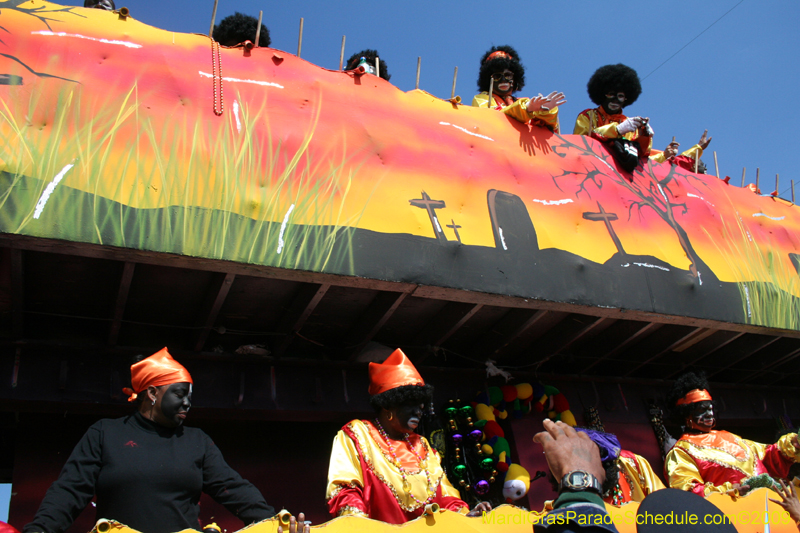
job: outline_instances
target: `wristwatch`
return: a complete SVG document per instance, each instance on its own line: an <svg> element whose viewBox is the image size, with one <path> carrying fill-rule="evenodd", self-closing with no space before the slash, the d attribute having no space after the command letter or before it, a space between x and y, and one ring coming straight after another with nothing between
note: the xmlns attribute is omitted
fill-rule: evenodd
<svg viewBox="0 0 800 533"><path fill-rule="evenodd" d="M579 470L569 472L562 477L560 484L560 492L565 491L575 492L584 491L592 491L602 496L602 488L601 484L597 478L587 472Z"/></svg>

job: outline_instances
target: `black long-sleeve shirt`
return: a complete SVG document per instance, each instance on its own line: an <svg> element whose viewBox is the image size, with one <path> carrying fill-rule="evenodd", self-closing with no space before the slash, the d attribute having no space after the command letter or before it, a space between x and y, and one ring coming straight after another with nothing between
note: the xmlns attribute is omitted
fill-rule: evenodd
<svg viewBox="0 0 800 533"><path fill-rule="evenodd" d="M218 449L204 432L196 428L180 427L173 429L161 427L136 413L126 418L101 420L90 427L73 451L56 482L50 487L33 521L24 527L24 532L63 533L96 494L97 498L97 517L115 520L144 533L170 533L189 528L198 529L199 498L204 491L247 524L271 517L276 513L256 488L227 465Z"/></svg>

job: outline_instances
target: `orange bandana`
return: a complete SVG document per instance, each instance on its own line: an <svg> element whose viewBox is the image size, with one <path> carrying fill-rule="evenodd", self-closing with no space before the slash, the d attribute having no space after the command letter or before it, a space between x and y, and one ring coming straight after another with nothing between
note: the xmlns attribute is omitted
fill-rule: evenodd
<svg viewBox="0 0 800 533"><path fill-rule="evenodd" d="M682 398L677 401L675 405L686 405L703 401L711 401L712 399L711 395L709 394L707 390L694 389L688 393Z"/></svg>
<svg viewBox="0 0 800 533"><path fill-rule="evenodd" d="M406 355L398 347L382 364L376 363L369 363L369 375L370 379L369 394L372 396L401 386L410 385L424 385L424 381Z"/></svg>
<svg viewBox="0 0 800 533"><path fill-rule="evenodd" d="M139 393L145 390L150 386L160 386L186 382L194 383L189 373L184 367L174 360L166 348L131 366L131 379L133 390L124 387L123 392L129 396L128 401L134 401Z"/></svg>

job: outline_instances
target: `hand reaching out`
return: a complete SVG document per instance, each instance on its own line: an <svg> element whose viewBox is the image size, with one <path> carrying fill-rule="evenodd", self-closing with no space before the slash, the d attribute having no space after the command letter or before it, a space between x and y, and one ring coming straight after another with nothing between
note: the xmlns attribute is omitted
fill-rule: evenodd
<svg viewBox="0 0 800 533"><path fill-rule="evenodd" d="M475 506L466 516L471 517L475 517L482 516L483 512L489 513L492 509L490 502L482 501Z"/></svg>
<svg viewBox="0 0 800 533"><path fill-rule="evenodd" d="M303 512L299 513L297 520L294 516L290 516L290 522L288 528L288 533L310 533L310 524L305 522L305 516ZM281 525L279 525L276 533L283 533L283 529Z"/></svg>
<svg viewBox="0 0 800 533"><path fill-rule="evenodd" d="M621 136L635 131L641 127L644 123L645 119L641 117L635 116L637 117L630 117L625 120L621 123L617 125L617 131Z"/></svg>
<svg viewBox="0 0 800 533"><path fill-rule="evenodd" d="M599 448L589 437L586 433L578 432L570 426L560 421L554 423L546 418L543 423L545 431L536 434L533 440L543 446L548 465L555 478L560 481L565 474L577 470L581 470L589 473L596 477L602 485L606 476L600 459Z"/></svg>
<svg viewBox="0 0 800 533"><path fill-rule="evenodd" d="M533 113L537 111L549 111L552 109L565 103L566 101L564 94L560 92L552 92L546 96L539 95L531 98L526 108L528 112Z"/></svg>
<svg viewBox="0 0 800 533"><path fill-rule="evenodd" d="M712 139L712 137L707 137L707 131L706 129L698 142L698 145L704 150L706 150Z"/></svg>
<svg viewBox="0 0 800 533"><path fill-rule="evenodd" d="M781 480L780 482L781 488L777 490L783 501L780 501L770 498L771 501L779 505L787 511L789 515L796 523L800 522L800 503L795 492L793 484L788 486Z"/></svg>

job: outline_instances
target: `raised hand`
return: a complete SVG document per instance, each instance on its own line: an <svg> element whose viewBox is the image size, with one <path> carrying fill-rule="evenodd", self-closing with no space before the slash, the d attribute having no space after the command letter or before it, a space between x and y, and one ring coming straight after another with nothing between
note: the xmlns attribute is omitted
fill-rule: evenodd
<svg viewBox="0 0 800 533"><path fill-rule="evenodd" d="M539 95L531 98L527 106L527 111L532 113L538 111L548 111L567 102L566 101L564 94L560 92L552 92L546 96Z"/></svg>
<svg viewBox="0 0 800 533"><path fill-rule="evenodd" d="M698 145L705 151L712 139L712 137L707 137L707 129L706 129L698 142Z"/></svg>

